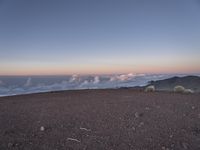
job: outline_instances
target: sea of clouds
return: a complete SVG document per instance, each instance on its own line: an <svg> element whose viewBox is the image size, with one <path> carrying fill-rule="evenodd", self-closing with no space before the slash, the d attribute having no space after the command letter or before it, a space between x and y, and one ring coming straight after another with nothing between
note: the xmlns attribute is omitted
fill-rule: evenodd
<svg viewBox="0 0 200 150"><path fill-rule="evenodd" d="M147 85L149 81L156 80L166 79L167 78L172 77L175 75L151 74L136 74L128 73L130 74L100 75L75 75L77 74L66 76L25 76L27 77L21 76L4 76L0 77L0 96L16 95L23 94L34 93L52 91L68 90L83 89L99 89L114 88L127 87L142 86Z"/></svg>

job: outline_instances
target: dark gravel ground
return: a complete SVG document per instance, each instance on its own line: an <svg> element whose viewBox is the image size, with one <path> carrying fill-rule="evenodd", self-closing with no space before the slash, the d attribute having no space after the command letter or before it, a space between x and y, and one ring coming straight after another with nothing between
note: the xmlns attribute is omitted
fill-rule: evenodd
<svg viewBox="0 0 200 150"><path fill-rule="evenodd" d="M200 150L200 94L181 94L160 92L150 93L145 93L141 91L126 89L117 89L115 90L89 90L71 91L55 92L5 97L0 98L0 150L5 150L9 149L14 150L182 150L186 149L191 150Z"/></svg>

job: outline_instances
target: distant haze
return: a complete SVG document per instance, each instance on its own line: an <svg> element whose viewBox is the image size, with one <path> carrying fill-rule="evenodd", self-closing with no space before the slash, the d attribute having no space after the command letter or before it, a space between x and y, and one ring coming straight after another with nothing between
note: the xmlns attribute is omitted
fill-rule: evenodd
<svg viewBox="0 0 200 150"><path fill-rule="evenodd" d="M0 0L0 75L53 75L78 74L102 74L125 73L185 73L189 74L196 73L200 73L200 0ZM31 84L31 79L27 81L27 86ZM98 82L98 78L94 81Z"/></svg>

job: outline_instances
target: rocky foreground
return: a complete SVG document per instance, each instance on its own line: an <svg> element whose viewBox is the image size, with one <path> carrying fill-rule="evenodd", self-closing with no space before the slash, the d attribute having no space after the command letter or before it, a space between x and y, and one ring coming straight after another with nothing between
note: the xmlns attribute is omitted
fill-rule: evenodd
<svg viewBox="0 0 200 150"><path fill-rule="evenodd" d="M89 90L71 91L55 92L5 97L0 97L0 150L5 150L9 149L18 150L104 150L182 150L186 149L191 150L200 150L200 94L182 94L162 92L148 93L136 90L126 89L117 89L115 90Z"/></svg>

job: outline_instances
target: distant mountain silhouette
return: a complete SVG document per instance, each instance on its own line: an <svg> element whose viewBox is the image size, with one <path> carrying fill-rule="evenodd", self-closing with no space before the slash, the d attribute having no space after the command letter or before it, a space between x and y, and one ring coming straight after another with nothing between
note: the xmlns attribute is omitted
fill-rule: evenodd
<svg viewBox="0 0 200 150"><path fill-rule="evenodd" d="M165 91L172 91L176 85L180 85L186 88L191 89L196 92L200 92L200 77L198 76L185 76L183 77L174 77L167 79L155 81L150 81L148 85L154 85L156 89L156 90Z"/></svg>

